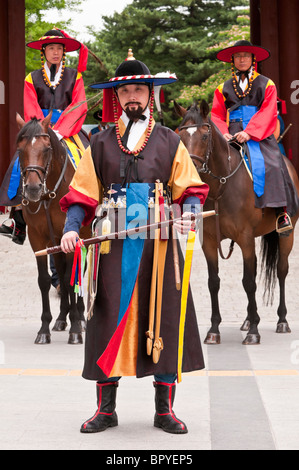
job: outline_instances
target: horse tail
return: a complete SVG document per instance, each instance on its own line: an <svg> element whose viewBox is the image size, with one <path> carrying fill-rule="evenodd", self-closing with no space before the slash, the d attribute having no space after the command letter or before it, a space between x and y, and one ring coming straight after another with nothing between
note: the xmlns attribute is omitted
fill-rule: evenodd
<svg viewBox="0 0 299 470"><path fill-rule="evenodd" d="M279 256L279 237L277 231L273 231L261 237L261 274L264 273L264 288L263 299L266 305L272 305L274 297L274 290L276 285L277 277L277 267Z"/></svg>

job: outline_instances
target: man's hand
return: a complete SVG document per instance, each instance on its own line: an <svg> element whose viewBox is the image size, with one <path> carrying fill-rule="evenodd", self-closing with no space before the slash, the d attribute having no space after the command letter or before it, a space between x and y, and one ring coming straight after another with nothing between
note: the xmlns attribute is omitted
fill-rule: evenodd
<svg viewBox="0 0 299 470"><path fill-rule="evenodd" d="M249 139L250 141L250 137L245 131L241 131L237 133L234 136L239 143L243 143L248 141Z"/></svg>
<svg viewBox="0 0 299 470"><path fill-rule="evenodd" d="M78 233L74 231L69 231L64 234L61 240L61 250L65 253L69 253L74 251L76 246L77 240L78 242L79 237Z"/></svg>
<svg viewBox="0 0 299 470"><path fill-rule="evenodd" d="M194 229L195 227L195 221L193 220L191 220L192 212L184 212L182 215L182 216L181 220L174 223L174 227L179 233L183 234L187 234L189 231ZM186 217L189 217L187 220ZM185 221L184 219L185 217Z"/></svg>
<svg viewBox="0 0 299 470"><path fill-rule="evenodd" d="M232 139L233 137L230 133L226 133L222 135L224 136L223 137L228 141Z"/></svg>

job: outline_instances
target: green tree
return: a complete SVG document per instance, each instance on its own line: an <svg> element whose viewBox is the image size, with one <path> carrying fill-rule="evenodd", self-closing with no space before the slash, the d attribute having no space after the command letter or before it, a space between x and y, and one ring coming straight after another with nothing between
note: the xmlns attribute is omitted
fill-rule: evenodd
<svg viewBox="0 0 299 470"><path fill-rule="evenodd" d="M71 18L65 21L59 19L61 13L65 10L76 11L80 11L79 7L82 3L83 0L47 0L47 3L43 0L25 0L25 29L26 43L37 39L43 36L45 32L51 29L55 26L67 30L69 34L75 33L70 29L71 25ZM26 73L28 73L35 69L40 68L40 55L38 51L35 51L26 47ZM57 10L57 16L58 20L55 24L47 22L47 16L48 10L53 10L51 9Z"/></svg>
<svg viewBox="0 0 299 470"><path fill-rule="evenodd" d="M217 63L213 73L204 81L199 85L193 85L191 86L187 85L182 88L180 96L177 100L182 106L187 107L195 100L199 100L204 99L211 105L213 98L214 92L218 85L229 79L231 76L231 65L217 61ZM230 29L219 32L219 42L208 48L209 51L217 52L222 49L233 45L237 41L243 39L250 40L250 19L249 15L241 15L237 17L236 22Z"/></svg>
<svg viewBox="0 0 299 470"><path fill-rule="evenodd" d="M220 42L223 31L229 30L236 24L240 11L239 7L248 7L249 0L220 0L216 1L194 0L135 0L120 13L104 17L104 26L101 31L94 33L94 40L89 46L101 59L105 65L105 70L93 64L85 76L85 83L104 80L113 75L117 65L125 59L129 48L133 48L133 53L136 58L145 62L153 73L164 71L175 72L179 78L178 82L164 89L168 104L174 98L180 97L180 91L186 86L200 85L212 75L220 70L221 66L216 61L213 46ZM169 110L166 105L164 111L166 124L171 127L176 127L176 117Z"/></svg>

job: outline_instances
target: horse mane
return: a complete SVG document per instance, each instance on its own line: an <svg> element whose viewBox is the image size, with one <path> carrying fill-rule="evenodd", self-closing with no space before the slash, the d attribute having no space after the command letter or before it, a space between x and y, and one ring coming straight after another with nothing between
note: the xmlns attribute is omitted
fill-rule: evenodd
<svg viewBox="0 0 299 470"><path fill-rule="evenodd" d="M17 145L25 136L29 143L30 142L36 134L40 133L42 129L41 126L40 122L37 118L33 118L25 124L20 130L17 136L16 141Z"/></svg>
<svg viewBox="0 0 299 470"><path fill-rule="evenodd" d="M187 121L191 120L195 123L193 124L202 124L203 122L203 118L200 112L200 110L198 106L198 102L196 101L194 101L192 105L188 107L187 111L179 127L184 126Z"/></svg>
<svg viewBox="0 0 299 470"><path fill-rule="evenodd" d="M23 126L19 132L16 139L17 145L22 139L26 137L28 143L30 143L35 136L43 131L42 127L40 122L41 120L34 117ZM50 137L51 144L53 151L53 155L57 155L61 154L61 144L54 131L49 127L47 131Z"/></svg>

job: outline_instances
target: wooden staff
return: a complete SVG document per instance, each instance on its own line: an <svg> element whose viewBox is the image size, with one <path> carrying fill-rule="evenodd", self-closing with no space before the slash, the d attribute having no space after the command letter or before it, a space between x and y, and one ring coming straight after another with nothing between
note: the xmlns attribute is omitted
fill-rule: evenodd
<svg viewBox="0 0 299 470"><path fill-rule="evenodd" d="M138 233L150 232L156 229L166 228L182 220L188 220L189 218L193 221L202 218L213 216L217 213L213 210L211 211L207 211L196 214L191 214L183 217L179 217L174 219L141 226L130 229L112 233L88 239L82 240L83 246L88 246L92 244L100 243L106 241L116 239L123 239L129 237ZM51 247L35 252L36 257L54 254L60 253L62 251L60 245Z"/></svg>

